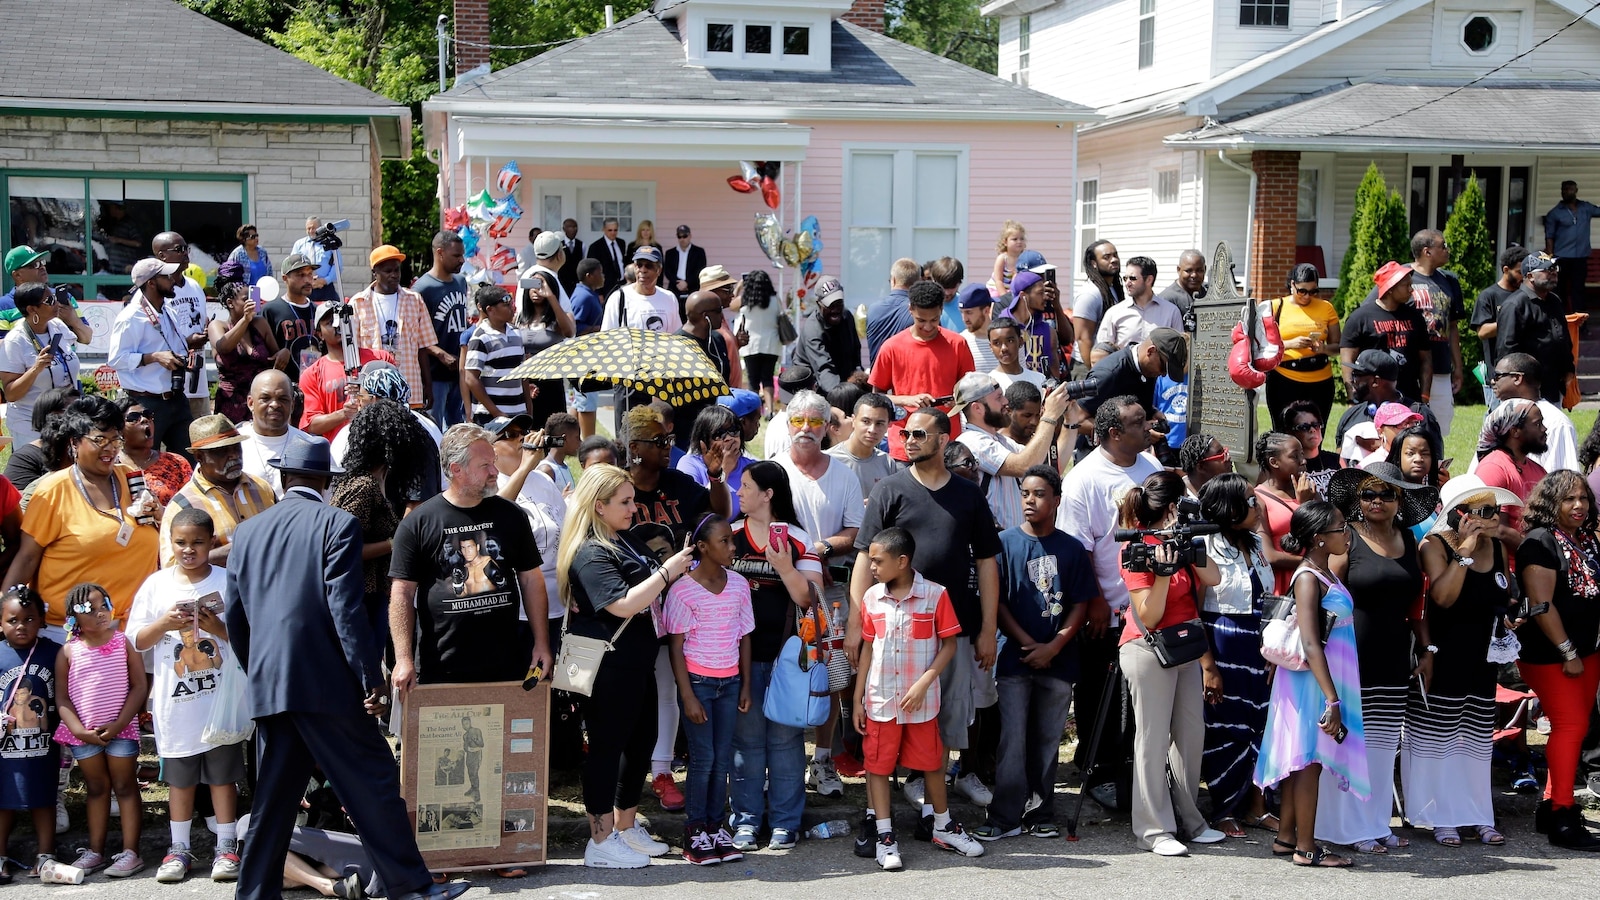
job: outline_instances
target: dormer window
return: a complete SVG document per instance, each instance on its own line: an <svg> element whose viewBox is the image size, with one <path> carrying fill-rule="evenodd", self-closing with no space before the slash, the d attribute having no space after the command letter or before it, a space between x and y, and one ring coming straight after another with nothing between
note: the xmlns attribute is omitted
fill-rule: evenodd
<svg viewBox="0 0 1600 900"><path fill-rule="evenodd" d="M807 56L810 52L810 28L806 26L785 26L783 30L783 54L787 56Z"/></svg>
<svg viewBox="0 0 1600 900"><path fill-rule="evenodd" d="M746 25L745 30L745 44L744 51L746 55L769 55L772 51L772 27L768 25Z"/></svg>
<svg viewBox="0 0 1600 900"><path fill-rule="evenodd" d="M762 0L690 0L672 7L678 14L678 28L685 37L686 58L690 64L716 68L805 71L827 71L831 63L831 38L832 16L826 6L814 8L766 3ZM837 4L848 0L832 0Z"/></svg>
<svg viewBox="0 0 1600 900"><path fill-rule="evenodd" d="M707 25L706 38L707 53L734 53L734 25L727 23L710 23Z"/></svg>

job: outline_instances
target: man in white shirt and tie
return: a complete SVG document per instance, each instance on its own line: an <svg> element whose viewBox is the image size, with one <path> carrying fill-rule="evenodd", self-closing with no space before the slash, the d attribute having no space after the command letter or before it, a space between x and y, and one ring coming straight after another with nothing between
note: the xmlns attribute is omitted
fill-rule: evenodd
<svg viewBox="0 0 1600 900"><path fill-rule="evenodd" d="M602 300L610 295L621 282L626 263L624 260L625 246L618 238L619 224L617 218L606 218L603 223L603 233L601 238L593 242L589 247L588 256L599 261L605 274L605 281L602 293Z"/></svg>

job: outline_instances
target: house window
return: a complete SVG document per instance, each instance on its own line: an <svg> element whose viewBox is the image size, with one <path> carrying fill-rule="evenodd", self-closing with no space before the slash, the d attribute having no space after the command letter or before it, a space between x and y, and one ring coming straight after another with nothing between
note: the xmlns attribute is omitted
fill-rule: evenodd
<svg viewBox="0 0 1600 900"><path fill-rule="evenodd" d="M734 25L727 23L710 23L707 25L706 40L707 52L722 53L734 53Z"/></svg>
<svg viewBox="0 0 1600 900"><path fill-rule="evenodd" d="M1319 169L1301 169L1299 173L1299 179L1297 199L1297 230L1296 245L1301 246L1317 246L1317 214L1319 202Z"/></svg>
<svg viewBox="0 0 1600 900"><path fill-rule="evenodd" d="M0 253L22 243L51 253L46 265L53 284L66 287L79 299L118 298L128 291L131 266L147 254L149 236L167 230L181 232L190 244L194 261L211 270L225 259L237 243L236 232L246 212L246 179L236 176L166 178L158 174L129 178L107 177L56 171L28 173L0 173L0 194L6 219Z"/></svg>
<svg viewBox="0 0 1600 900"><path fill-rule="evenodd" d="M1431 168L1424 166L1414 166L1411 171L1408 202L1408 216L1409 232L1412 234L1430 227Z"/></svg>
<svg viewBox="0 0 1600 900"><path fill-rule="evenodd" d="M1018 56L1018 73L1026 73L1030 66L1031 22L1031 15L1023 15L1019 19ZM1026 83L1026 75L1022 75L1021 83Z"/></svg>
<svg viewBox="0 0 1600 900"><path fill-rule="evenodd" d="M1179 201L1179 192L1180 174L1178 169L1163 169L1156 172L1155 187L1155 205L1158 209L1176 207Z"/></svg>
<svg viewBox="0 0 1600 900"><path fill-rule="evenodd" d="M1493 19L1484 15L1471 16L1462 26L1461 43L1471 54L1485 54L1495 45L1497 34L1497 26Z"/></svg>
<svg viewBox="0 0 1600 900"><path fill-rule="evenodd" d="M1151 67L1153 63L1155 39L1155 0L1140 0L1140 11L1138 41L1138 68L1143 69Z"/></svg>
<svg viewBox="0 0 1600 900"><path fill-rule="evenodd" d="M1506 227L1506 243L1525 244L1527 237L1528 215L1528 190L1530 182L1530 167L1510 167L1507 186ZM1493 209L1489 214L1493 216Z"/></svg>
<svg viewBox="0 0 1600 900"><path fill-rule="evenodd" d="M1289 26L1290 0L1241 0L1239 8L1239 25L1244 26L1260 26L1285 27Z"/></svg>
<svg viewBox="0 0 1600 900"><path fill-rule="evenodd" d="M609 218L617 218L619 235L632 234L636 230L633 221L633 201L591 201L589 204L590 232L601 233L604 229L604 221Z"/></svg>
<svg viewBox="0 0 1600 900"><path fill-rule="evenodd" d="M903 257L922 260L964 255L967 200L967 152L963 149L902 149L887 147L847 148L844 221L846 241L843 278L847 284L871 285L881 282L895 259Z"/></svg>
<svg viewBox="0 0 1600 900"><path fill-rule="evenodd" d="M809 56L810 51L809 40L811 28L803 26L784 26L783 31L783 55Z"/></svg>
<svg viewBox="0 0 1600 900"><path fill-rule="evenodd" d="M772 25L745 25L745 44L744 51L746 55L767 54L772 54Z"/></svg>
<svg viewBox="0 0 1600 900"><path fill-rule="evenodd" d="M1098 199L1098 179L1090 179L1082 182L1079 187L1079 205L1078 216L1080 240L1080 246L1085 248L1093 244L1097 239Z"/></svg>

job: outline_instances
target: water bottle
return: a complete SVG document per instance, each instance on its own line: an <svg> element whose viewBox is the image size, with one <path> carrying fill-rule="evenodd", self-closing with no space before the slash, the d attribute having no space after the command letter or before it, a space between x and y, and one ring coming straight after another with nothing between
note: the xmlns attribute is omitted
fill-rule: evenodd
<svg viewBox="0 0 1600 900"><path fill-rule="evenodd" d="M810 838L825 839L850 835L850 826L848 822L843 820L832 820L814 826L806 831L806 836Z"/></svg>

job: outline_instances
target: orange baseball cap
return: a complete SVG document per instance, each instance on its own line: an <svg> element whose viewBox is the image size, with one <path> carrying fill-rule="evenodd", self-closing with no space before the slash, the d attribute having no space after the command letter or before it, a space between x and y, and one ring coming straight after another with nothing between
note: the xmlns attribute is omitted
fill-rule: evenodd
<svg viewBox="0 0 1600 900"><path fill-rule="evenodd" d="M369 266L374 266L381 262L393 259L406 260L406 255L394 246L385 244L374 248L369 255Z"/></svg>

